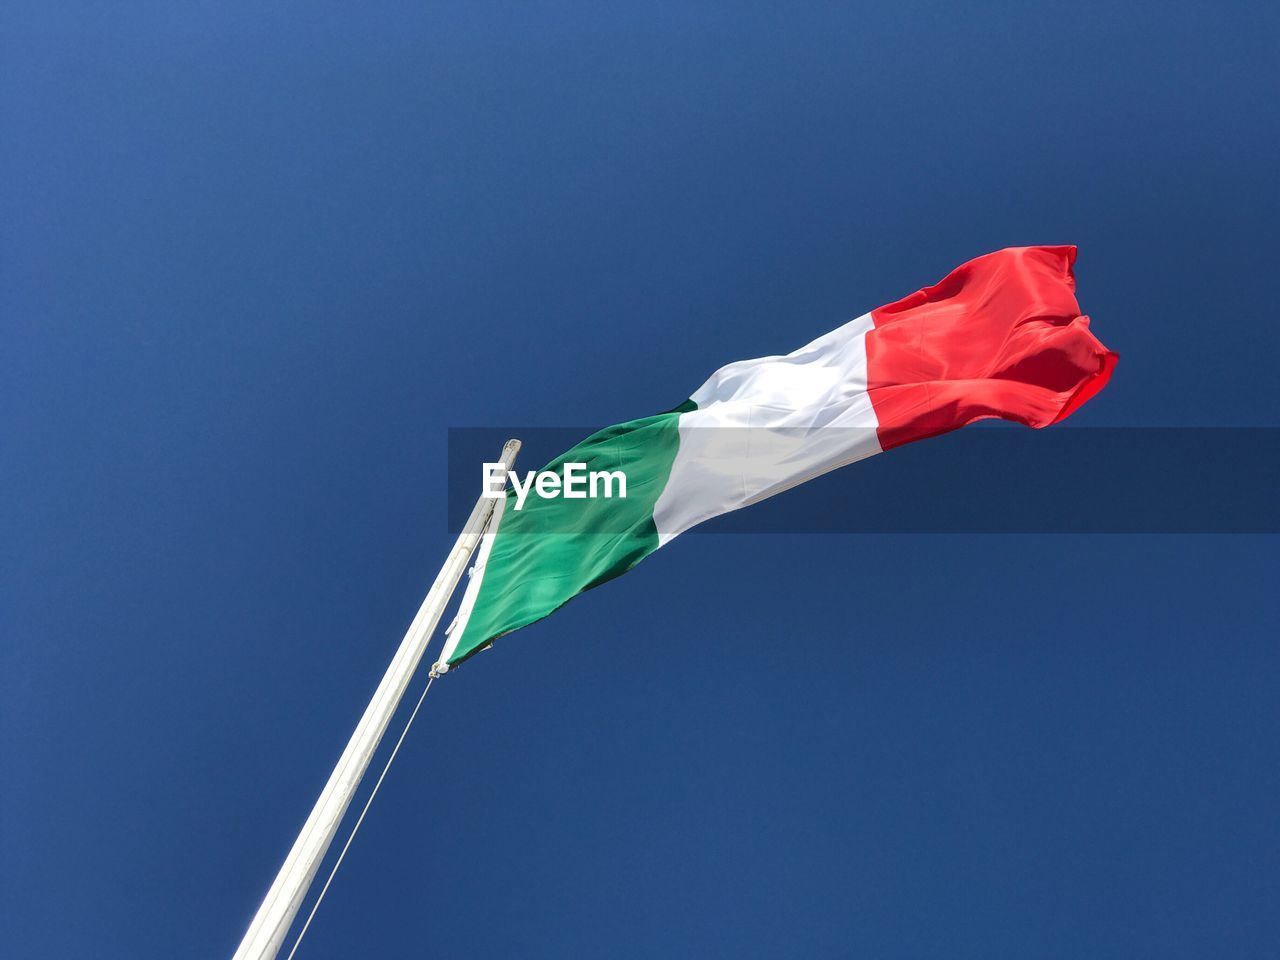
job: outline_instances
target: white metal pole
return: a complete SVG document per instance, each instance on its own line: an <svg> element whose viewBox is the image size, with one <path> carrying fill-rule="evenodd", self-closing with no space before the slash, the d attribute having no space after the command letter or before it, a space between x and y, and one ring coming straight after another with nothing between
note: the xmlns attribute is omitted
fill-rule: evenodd
<svg viewBox="0 0 1280 960"><path fill-rule="evenodd" d="M445 641L432 670L432 676L440 676L449 671L448 662L457 648L465 630L482 584L485 570L505 508L505 499L498 499L483 529L479 544L472 563L470 579L459 603L454 621L445 631Z"/></svg>
<svg viewBox="0 0 1280 960"><path fill-rule="evenodd" d="M476 547L496 501L482 495L423 602L330 777L234 955L234 960L274 960L387 726ZM521 446L518 439L506 442L500 461L509 471Z"/></svg>

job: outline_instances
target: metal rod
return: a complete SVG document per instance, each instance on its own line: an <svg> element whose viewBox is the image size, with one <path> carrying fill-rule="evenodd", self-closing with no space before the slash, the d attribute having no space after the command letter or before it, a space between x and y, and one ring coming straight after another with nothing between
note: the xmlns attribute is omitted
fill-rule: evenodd
<svg viewBox="0 0 1280 960"><path fill-rule="evenodd" d="M423 602L332 773L234 955L234 960L274 960L374 753L428 645L430 639L473 554L496 501L481 496ZM521 446L517 439L505 443L500 461L509 471Z"/></svg>

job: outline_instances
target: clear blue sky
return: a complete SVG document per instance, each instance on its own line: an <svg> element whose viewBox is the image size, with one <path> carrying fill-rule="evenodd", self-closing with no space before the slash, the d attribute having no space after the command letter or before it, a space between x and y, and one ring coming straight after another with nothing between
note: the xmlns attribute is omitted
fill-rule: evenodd
<svg viewBox="0 0 1280 960"><path fill-rule="evenodd" d="M1072 422L1082 426L1276 426L1277 30L1275 3L890 3L837 5L165 2L124 5L13 2L0 15L0 565L0 937L6 957L214 958L229 955L446 551L446 430L453 426L605 424L671 407L724 361L786 350L991 248L1027 243L1079 243L1080 297L1102 339L1124 356L1111 386ZM1257 536L691 536L473 662L435 689L300 954L304 957L1265 957L1280 952L1279 541Z"/></svg>

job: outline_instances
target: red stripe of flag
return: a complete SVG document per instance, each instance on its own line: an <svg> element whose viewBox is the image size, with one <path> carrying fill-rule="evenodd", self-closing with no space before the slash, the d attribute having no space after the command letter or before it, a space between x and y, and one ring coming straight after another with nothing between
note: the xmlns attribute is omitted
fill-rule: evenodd
<svg viewBox="0 0 1280 960"><path fill-rule="evenodd" d="M875 328L866 334L869 392L879 423L878 434L883 450L950 431L981 419L1000 418L1040 428L1064 419L1105 386L1119 357L1094 338L1074 296L1075 246L1041 246L1004 249L966 262L938 283L871 312Z"/></svg>

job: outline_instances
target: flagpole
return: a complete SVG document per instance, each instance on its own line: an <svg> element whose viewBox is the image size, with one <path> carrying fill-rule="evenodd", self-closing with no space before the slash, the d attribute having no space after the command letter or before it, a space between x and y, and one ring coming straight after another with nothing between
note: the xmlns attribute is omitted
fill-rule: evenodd
<svg viewBox="0 0 1280 960"><path fill-rule="evenodd" d="M233 960L274 960L374 753L426 649L432 635L471 558L497 501L481 496L425 598L332 773L238 947ZM499 461L510 471L520 448L519 440L508 440Z"/></svg>

